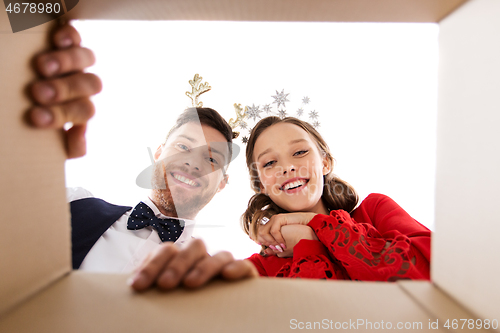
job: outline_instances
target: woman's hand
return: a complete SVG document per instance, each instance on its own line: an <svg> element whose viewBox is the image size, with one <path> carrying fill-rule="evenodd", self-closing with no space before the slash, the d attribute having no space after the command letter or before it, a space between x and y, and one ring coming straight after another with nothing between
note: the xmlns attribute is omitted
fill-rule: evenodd
<svg viewBox="0 0 500 333"><path fill-rule="evenodd" d="M276 255L279 257L293 257L293 249L298 242L303 239L314 240L318 240L318 239L312 228L306 225L296 224L283 225L280 232L285 240L286 248L281 252L277 250L273 250L269 248L264 251L268 255Z"/></svg>
<svg viewBox="0 0 500 333"><path fill-rule="evenodd" d="M301 213L289 213L273 215L267 223L258 227L257 235L251 235L253 240L262 245L267 246L273 250L280 252L288 247L288 244L283 237L281 232L282 226L286 225L297 224L307 225L317 213Z"/></svg>
<svg viewBox="0 0 500 333"><path fill-rule="evenodd" d="M31 97L35 105L27 112L27 118L32 125L39 128L62 129L65 124L69 122L73 124L71 128L65 131L65 141L68 159L85 155L86 151L85 133L87 122L94 114L95 108L89 97L100 92L102 87L100 79L96 75L82 72L96 61L92 51L80 46L81 39L78 31L67 23L55 29L51 37L54 49L34 57L34 68L40 76L30 87Z"/></svg>

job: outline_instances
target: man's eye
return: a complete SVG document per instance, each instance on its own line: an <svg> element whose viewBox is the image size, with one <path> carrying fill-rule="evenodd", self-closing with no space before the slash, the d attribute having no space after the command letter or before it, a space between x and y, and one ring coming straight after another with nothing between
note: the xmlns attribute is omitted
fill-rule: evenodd
<svg viewBox="0 0 500 333"><path fill-rule="evenodd" d="M301 151L297 151L295 154L294 152L294 156L297 156L302 155L308 152L308 150L300 150Z"/></svg>
<svg viewBox="0 0 500 333"><path fill-rule="evenodd" d="M266 163L262 166L265 168L271 166L276 162L274 161L270 161Z"/></svg>
<svg viewBox="0 0 500 333"><path fill-rule="evenodd" d="M210 163L218 165L219 164L217 160L213 158L209 157L208 160Z"/></svg>
<svg viewBox="0 0 500 333"><path fill-rule="evenodd" d="M180 142L177 146L182 150L188 151L190 150L189 147L181 143Z"/></svg>

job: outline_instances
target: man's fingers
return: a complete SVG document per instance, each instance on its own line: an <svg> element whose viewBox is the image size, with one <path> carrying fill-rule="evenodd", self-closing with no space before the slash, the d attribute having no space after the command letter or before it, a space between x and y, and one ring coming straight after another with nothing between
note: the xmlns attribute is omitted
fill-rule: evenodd
<svg viewBox="0 0 500 333"><path fill-rule="evenodd" d="M57 30L53 33L52 40L53 44L58 48L67 48L73 46L78 46L81 42L81 38L77 30L72 26L68 24L64 24L56 29Z"/></svg>
<svg viewBox="0 0 500 333"><path fill-rule="evenodd" d="M32 85L31 90L33 97L39 104L47 106L69 101L76 99L93 95L101 91L102 87L102 84L100 80L96 75L89 73L77 73L66 77L50 80L36 82Z"/></svg>
<svg viewBox="0 0 500 333"><path fill-rule="evenodd" d="M157 286L161 289L168 290L177 287L191 269L194 268L199 261L209 256L202 240L196 239L190 242L187 247L178 253L167 265L157 280Z"/></svg>
<svg viewBox="0 0 500 333"><path fill-rule="evenodd" d="M85 124L95 113L95 108L93 103L87 98L82 98L70 102L49 107L34 106L29 112L29 120L33 126L41 128L61 128L68 122L75 124Z"/></svg>
<svg viewBox="0 0 500 333"><path fill-rule="evenodd" d="M141 266L130 280L130 286L137 291L142 291L152 286L167 264L177 255L179 251L177 247L171 243L165 243L156 250L152 255L148 256Z"/></svg>
<svg viewBox="0 0 500 333"><path fill-rule="evenodd" d="M228 280L237 280L245 278L254 277L258 277L259 274L256 268L250 261L245 259L246 260L240 260L234 261L225 266L224 267L221 273L222 277Z"/></svg>
<svg viewBox="0 0 500 333"><path fill-rule="evenodd" d="M86 128L86 124L82 124L80 125L73 125L70 129L66 131L65 136L66 134L66 149L68 158L75 158L84 156L86 153L86 140L85 136Z"/></svg>
<svg viewBox="0 0 500 333"><path fill-rule="evenodd" d="M218 253L211 257L207 257L200 261L186 276L183 281L184 285L189 288L195 288L201 286L210 280L214 277L220 274L224 266L234 261L234 259L231 253L226 251Z"/></svg>
<svg viewBox="0 0 500 333"><path fill-rule="evenodd" d="M89 49L78 47L73 47L68 49L49 52L38 56L35 60L35 68L40 74L46 77L50 77L69 73L79 71L91 66L95 63L95 58L93 52Z"/></svg>

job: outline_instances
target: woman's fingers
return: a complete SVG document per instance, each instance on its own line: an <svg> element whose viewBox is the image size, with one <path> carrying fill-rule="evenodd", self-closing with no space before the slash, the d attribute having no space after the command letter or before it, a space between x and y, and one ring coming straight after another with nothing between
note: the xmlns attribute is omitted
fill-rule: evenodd
<svg viewBox="0 0 500 333"><path fill-rule="evenodd" d="M274 238L277 244L275 245L279 246L278 251L283 252L279 250L285 250L285 241L283 237L281 232L281 228L282 226L287 224L287 220L283 214L279 214L273 216L270 221L272 223L270 227L270 233Z"/></svg>
<svg viewBox="0 0 500 333"><path fill-rule="evenodd" d="M286 248L285 241L282 236L280 231L283 221L279 214L271 217L271 219L265 225L259 226L257 233L257 242L263 245L270 247L273 251L278 252L282 252Z"/></svg>
<svg viewBox="0 0 500 333"><path fill-rule="evenodd" d="M266 225L264 226L259 226L257 233L257 235L256 242L261 245L268 246L276 244L278 244L273 236L269 233L270 228ZM269 221L268 224L270 223Z"/></svg>

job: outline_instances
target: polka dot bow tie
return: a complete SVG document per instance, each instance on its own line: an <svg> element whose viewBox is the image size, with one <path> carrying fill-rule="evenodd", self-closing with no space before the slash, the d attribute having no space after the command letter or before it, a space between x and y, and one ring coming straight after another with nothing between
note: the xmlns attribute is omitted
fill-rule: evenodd
<svg viewBox="0 0 500 333"><path fill-rule="evenodd" d="M151 225L157 232L162 242L170 241L175 242L180 236L184 230L185 222L181 220L170 218L163 219L156 217L154 213L150 207L141 201L133 210L130 214L127 225L127 229L132 230L137 230Z"/></svg>

